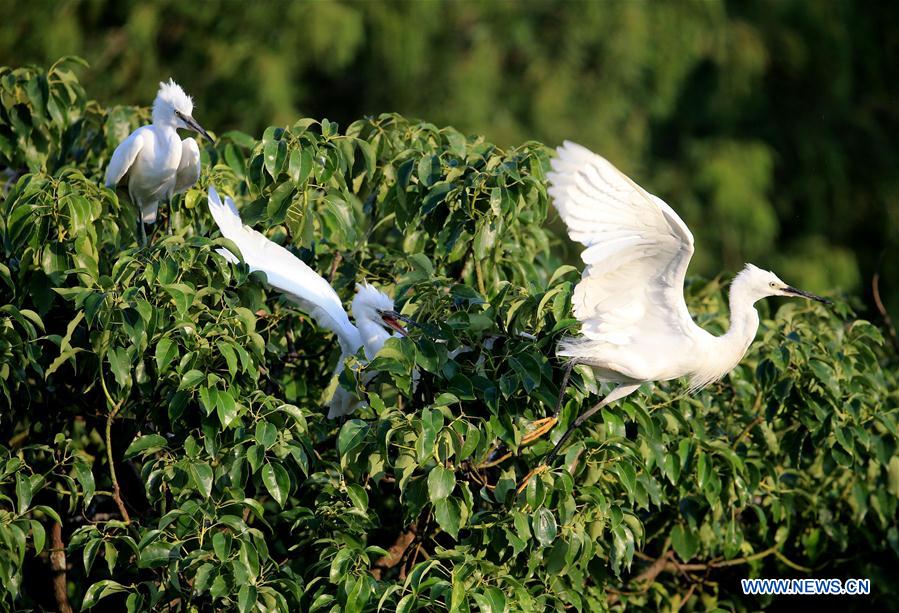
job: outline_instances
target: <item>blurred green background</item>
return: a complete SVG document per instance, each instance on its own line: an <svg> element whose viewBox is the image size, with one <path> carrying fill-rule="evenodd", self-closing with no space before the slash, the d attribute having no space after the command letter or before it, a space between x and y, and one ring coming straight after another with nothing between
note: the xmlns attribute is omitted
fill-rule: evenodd
<svg viewBox="0 0 899 613"><path fill-rule="evenodd" d="M895 319L899 313L896 236L899 231L899 112L899 4L844 1L696 2L405 1L205 2L162 1L4 2L0 65L49 64L63 54L79 54L92 65L81 78L89 96L107 104L150 104L159 81L173 75L196 100L195 117L216 133L236 128L260 136L265 125L292 123L301 115L334 119L344 126L363 115L394 111L485 136L507 146L535 138L553 147L567 137L595 149L674 207L692 228L699 244L690 273L710 276L739 269L746 260L777 271L783 279L814 291L841 290L871 298L871 275L881 269L881 292Z"/></svg>

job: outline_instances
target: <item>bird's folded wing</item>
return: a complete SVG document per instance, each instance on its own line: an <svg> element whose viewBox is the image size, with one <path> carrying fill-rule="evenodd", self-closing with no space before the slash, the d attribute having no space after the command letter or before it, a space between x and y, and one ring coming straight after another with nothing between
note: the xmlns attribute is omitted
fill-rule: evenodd
<svg viewBox="0 0 899 613"><path fill-rule="evenodd" d="M549 194L572 239L586 245L581 257L587 265L572 298L575 316L582 322L582 332L587 338L619 344L629 343L635 335L667 334L692 322L683 299L683 282L693 250L693 237L686 225L666 203L645 191L602 157L579 145L566 141L558 150L548 177L550 183Z"/></svg>
<svg viewBox="0 0 899 613"><path fill-rule="evenodd" d="M199 178L201 170L200 153L198 145L195 139L189 137L182 141L182 154L176 174L174 193L180 193L185 191L195 184Z"/></svg>
<svg viewBox="0 0 899 613"><path fill-rule="evenodd" d="M131 133L125 140L120 143L114 151L107 168L105 179L105 185L108 187L113 187L119 183L129 170L143 147L144 129L141 128Z"/></svg>
<svg viewBox="0 0 899 613"><path fill-rule="evenodd" d="M361 346L357 329L350 322L338 296L328 282L315 272L306 264L286 249L270 240L260 233L244 225L232 200L226 196L223 204L214 187L210 187L208 200L211 213L223 236L234 242L240 250L243 260L251 270L264 272L270 285L285 293L323 327L332 331L337 335L344 352L353 353ZM218 249L219 253L233 263L239 259L227 249Z"/></svg>

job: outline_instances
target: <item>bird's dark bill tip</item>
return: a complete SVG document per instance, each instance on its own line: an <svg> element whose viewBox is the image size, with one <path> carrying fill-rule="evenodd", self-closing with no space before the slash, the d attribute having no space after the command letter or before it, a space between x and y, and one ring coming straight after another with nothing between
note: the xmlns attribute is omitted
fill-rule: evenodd
<svg viewBox="0 0 899 613"><path fill-rule="evenodd" d="M812 300L819 302L826 305L831 305L834 303L830 300L822 297L812 293L790 286L789 285L786 289L789 293Z"/></svg>

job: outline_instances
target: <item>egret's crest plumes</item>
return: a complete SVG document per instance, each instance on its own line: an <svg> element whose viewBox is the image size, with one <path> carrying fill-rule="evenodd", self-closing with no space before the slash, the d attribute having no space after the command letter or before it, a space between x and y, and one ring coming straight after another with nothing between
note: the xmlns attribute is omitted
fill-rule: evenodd
<svg viewBox="0 0 899 613"><path fill-rule="evenodd" d="M362 317L367 317L373 320L378 318L378 313L385 311L392 311L394 308L393 300L388 296L367 282L356 283L356 294L352 301L352 311L354 316L357 320Z"/></svg>
<svg viewBox="0 0 899 613"><path fill-rule="evenodd" d="M192 116L193 104L192 98L172 79L167 82L160 82L158 92L153 104L152 115L154 122L174 122L176 118L176 111L188 117Z"/></svg>

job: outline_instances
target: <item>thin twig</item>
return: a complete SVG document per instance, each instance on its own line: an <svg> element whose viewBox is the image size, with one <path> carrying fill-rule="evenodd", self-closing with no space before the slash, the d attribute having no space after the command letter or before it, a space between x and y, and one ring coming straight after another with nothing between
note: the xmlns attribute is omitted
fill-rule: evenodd
<svg viewBox="0 0 899 613"><path fill-rule="evenodd" d="M338 267L342 260L342 253L338 251L334 257L332 263L329 276L329 283L333 284L333 280L335 276Z"/></svg>
<svg viewBox="0 0 899 613"><path fill-rule="evenodd" d="M61 613L72 613L72 608L68 600L66 572L67 566L65 550L65 546L62 539L62 528L61 524L54 522L51 527L51 542L50 561L51 565L53 589L58 611Z"/></svg>
<svg viewBox="0 0 899 613"><path fill-rule="evenodd" d="M676 612L681 610L685 604L689 601L693 594L695 590L698 583L693 583L690 587L684 598L680 602L674 610Z"/></svg>
<svg viewBox="0 0 899 613"><path fill-rule="evenodd" d="M876 307L883 320L893 347L896 352L899 353L899 338L890 316L881 299L879 288L879 278L880 276L879 271L874 273L872 280L872 291Z"/></svg>
<svg viewBox="0 0 899 613"><path fill-rule="evenodd" d="M105 437L108 463L113 489L112 496L118 507L123 519L126 524L130 524L131 520L128 512L121 497L121 493L115 469L111 437L112 423L122 406L124 398L117 403L114 402L105 383L105 380L101 371L100 376L101 385L107 400L110 405L110 411L107 417L105 432Z"/></svg>
<svg viewBox="0 0 899 613"><path fill-rule="evenodd" d="M732 449L736 449L737 446L744 437L748 435L751 430L764 421L764 416L758 416L749 423L737 437L732 444Z"/></svg>

